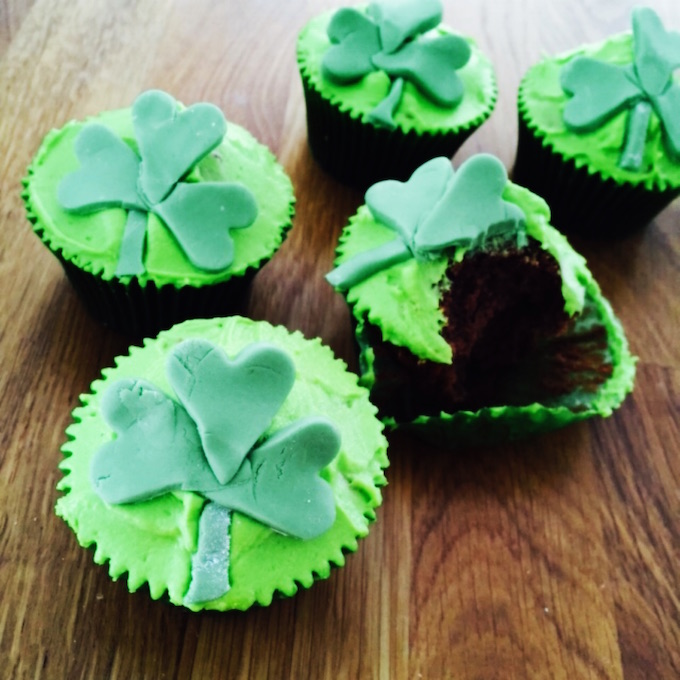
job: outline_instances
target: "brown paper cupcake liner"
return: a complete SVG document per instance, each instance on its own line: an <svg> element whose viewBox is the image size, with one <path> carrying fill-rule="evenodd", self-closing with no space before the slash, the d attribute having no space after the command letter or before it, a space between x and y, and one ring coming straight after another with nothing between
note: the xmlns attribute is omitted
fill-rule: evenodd
<svg viewBox="0 0 680 680"><path fill-rule="evenodd" d="M619 183L610 178L603 178L583 166L578 167L573 159L564 157L555 151L524 117L520 105L517 155L511 181L527 188L547 201L551 211L551 224L563 232L579 234L589 237L621 237L645 226L680 194L680 187L673 189L650 189L641 184L637 185Z"/></svg>

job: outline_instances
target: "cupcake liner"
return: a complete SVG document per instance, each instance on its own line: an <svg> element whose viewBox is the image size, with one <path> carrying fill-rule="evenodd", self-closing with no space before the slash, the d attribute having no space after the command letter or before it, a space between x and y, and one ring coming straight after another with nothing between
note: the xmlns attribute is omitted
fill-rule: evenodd
<svg viewBox="0 0 680 680"><path fill-rule="evenodd" d="M512 181L539 195L548 203L551 211L551 224L565 233L575 233L590 237L620 237L645 226L680 194L680 187L663 189L647 187L643 184L622 183L608 177L604 177L586 165L577 165L573 159L563 156L554 149L531 121L523 102L520 87L518 127L518 144L515 164L512 174Z"/></svg>
<svg viewBox="0 0 680 680"><path fill-rule="evenodd" d="M180 324L116 359L116 367L104 370L73 413L73 422L67 429L68 440L62 448L65 457L60 466L64 476L56 487L62 492L55 511L73 529L81 546L94 549L94 562L107 565L111 578L127 577L127 587L132 592L148 585L150 596L195 610L209 609L222 611L269 605L275 597L291 595L330 575L332 566L343 566L346 554L358 549L358 539L367 535L382 499L387 443L365 389L358 386L357 379L318 339L307 340L298 332L239 317L223 319L195 320ZM271 427L276 430L299 418L314 414L330 419L340 431L342 445L337 457L320 473L332 487L336 504L335 523L324 533L308 541L283 535L238 512L231 511L229 574L230 589L217 599L196 603L188 601L187 592L191 576L192 557L198 545L198 523L204 499L193 492L172 492L138 503L106 504L94 491L90 478L90 464L95 451L114 436L99 411L104 390L120 377L143 377L164 388L163 374L167 352L173 345L189 338L204 338L223 348L231 357L253 342L269 342L288 351L296 366L296 382Z"/></svg>
<svg viewBox="0 0 680 680"><path fill-rule="evenodd" d="M139 338L153 336L177 323L193 318L206 318L243 313L247 306L249 292L256 270L252 269L242 276L198 288L186 287L176 287L171 284L159 286L148 280L142 286L137 278L132 278L127 284L115 279L107 280L83 270L56 254L69 281L91 316L104 325L131 338Z"/></svg>
<svg viewBox="0 0 680 680"><path fill-rule="evenodd" d="M397 128L392 130L364 122L323 97L303 74L303 86L307 115L308 141L311 152L316 162L328 173L343 183L362 190L376 182L385 179L406 180L414 170L428 160L437 156L452 157L477 127L472 126L450 133L416 133L413 129L405 133Z"/></svg>

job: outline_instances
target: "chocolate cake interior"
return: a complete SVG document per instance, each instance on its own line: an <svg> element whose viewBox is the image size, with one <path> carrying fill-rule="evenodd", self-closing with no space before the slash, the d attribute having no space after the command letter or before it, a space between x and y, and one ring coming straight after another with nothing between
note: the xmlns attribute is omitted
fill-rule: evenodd
<svg viewBox="0 0 680 680"><path fill-rule="evenodd" d="M409 421L420 415L437 415L441 412L478 409L485 406L520 405L536 402L551 403L596 389L611 373L605 328L585 310L584 318L570 319L565 312L558 262L532 238L521 250L513 246L495 250L471 252L447 270L448 284L442 294L441 307L447 321L442 333L453 349L453 363L449 365L419 359L406 349L384 341L378 328L366 323L364 340L374 348L374 369L376 381L372 391L372 399L383 416L390 416L399 421Z"/></svg>

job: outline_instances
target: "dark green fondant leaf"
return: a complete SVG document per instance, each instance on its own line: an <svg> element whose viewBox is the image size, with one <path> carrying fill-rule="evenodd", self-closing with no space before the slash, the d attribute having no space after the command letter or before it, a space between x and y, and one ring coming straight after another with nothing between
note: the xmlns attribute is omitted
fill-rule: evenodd
<svg viewBox="0 0 680 680"><path fill-rule="evenodd" d="M369 7L368 12L376 21L380 28L380 37L383 51L390 53L395 51L407 41L438 26L442 20L443 10L440 0L402 0L398 2L374 2Z"/></svg>
<svg viewBox="0 0 680 680"><path fill-rule="evenodd" d="M137 191L137 179L139 172L139 159L133 150L110 129L102 125L92 123L83 127L75 140L74 151L80 163L79 169L65 176L58 185L57 194L59 202L64 209L72 212L85 214L108 208L122 208L146 210L145 204Z"/></svg>
<svg viewBox="0 0 680 680"><path fill-rule="evenodd" d="M142 159L139 183L141 191L152 206L166 197L173 187L195 164L220 144L226 131L226 122L220 109L211 104L197 103L181 111L173 97L163 92L155 90L144 93L137 98L132 109L135 134Z"/></svg>
<svg viewBox="0 0 680 680"><path fill-rule="evenodd" d="M202 182L200 183L180 183L163 202L155 206L154 212L161 217L175 237L192 264L201 269L209 271L219 271L229 266L233 262L234 246L230 231L249 226L257 217L257 205L251 192L242 184L222 182Z"/></svg>
<svg viewBox="0 0 680 680"><path fill-rule="evenodd" d="M441 106L452 107L458 104L463 97L464 87L456 71L467 63L470 56L470 46L463 38L447 34L431 39L422 39L409 42L396 52L390 54L382 52L373 57L373 64L393 77L403 77L411 82L428 97Z"/></svg>
<svg viewBox="0 0 680 680"><path fill-rule="evenodd" d="M330 528L335 518L335 504L331 486L318 474L338 453L340 442L337 430L327 420L318 418L307 418L295 422L283 429L278 431L252 452L234 479L219 490L206 494L211 500L244 513L285 534L304 539L314 538Z"/></svg>

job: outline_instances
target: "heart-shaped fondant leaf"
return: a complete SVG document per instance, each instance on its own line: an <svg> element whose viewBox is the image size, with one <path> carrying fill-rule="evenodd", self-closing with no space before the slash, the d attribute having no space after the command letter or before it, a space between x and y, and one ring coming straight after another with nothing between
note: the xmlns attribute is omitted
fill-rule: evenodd
<svg viewBox="0 0 680 680"><path fill-rule="evenodd" d="M469 44L463 38L449 34L430 39L415 40L407 43L395 53L381 52L373 57L373 64L393 77L405 77L428 97L441 106L452 107L460 102L464 93L464 87L456 71L467 63L471 53Z"/></svg>
<svg viewBox="0 0 680 680"><path fill-rule="evenodd" d="M635 47L635 71L645 91L651 96L657 96L663 93L670 84L674 69L680 67L680 33L673 31L666 31L658 15L650 8L638 7L633 10L632 18Z"/></svg>
<svg viewBox="0 0 680 680"><path fill-rule="evenodd" d="M376 21L380 28L380 37L383 51L387 53L395 52L402 44L418 35L436 27L441 22L443 13L442 6L440 0L401 0L396 2L375 2L369 6L368 12Z"/></svg>
<svg viewBox="0 0 680 680"><path fill-rule="evenodd" d="M133 106L133 123L142 161L139 182L140 190L152 206L159 203L172 189L175 184L201 159L220 144L226 131L226 121L220 109L210 103L198 103L180 111L174 98L164 92L153 90L144 93L137 98Z"/></svg>
<svg viewBox="0 0 680 680"><path fill-rule="evenodd" d="M198 432L195 425L185 410L153 385L143 380L126 379L114 383L104 394L101 407L104 418L117 435L115 439L101 447L95 454L91 466L91 478L94 489L104 501L115 504L146 500L173 490L215 487L215 479L204 457Z"/></svg>
<svg viewBox="0 0 680 680"><path fill-rule="evenodd" d="M355 81L374 70L371 57L381 49L378 26L366 15L352 8L342 8L334 14L328 26L327 33L332 45L325 53L322 63L322 69L325 76L338 83L347 83Z"/></svg>
<svg viewBox="0 0 680 680"><path fill-rule="evenodd" d="M236 473L249 451L269 426L291 389L295 378L295 368L288 354L271 345L253 344L244 349L232 360L218 347L204 340L192 339L179 344L168 357L167 372L169 381L181 402L196 423L206 457L217 480L223 484L229 481Z"/></svg>
<svg viewBox="0 0 680 680"><path fill-rule="evenodd" d="M512 233L524 222L524 214L517 206L504 200L502 195L507 183L507 173L502 163L494 156L487 154L478 154L465 161L456 171L443 196L418 226L414 239L416 251L425 252L436 251L456 245L465 245L476 241L487 232L499 237L505 231Z"/></svg>
<svg viewBox="0 0 680 680"><path fill-rule="evenodd" d="M57 196L62 207L68 211L85 214L106 208L119 207L130 209L146 210L145 204L137 192L137 180L140 162L136 154L127 144L108 128L102 125L92 123L82 128L74 143L74 151L80 163L79 169L65 176L58 185Z"/></svg>
<svg viewBox="0 0 680 680"><path fill-rule="evenodd" d="M560 74L560 83L565 92L571 96L565 107L563 115L566 126L575 131L587 132L596 129L612 117L627 108L634 102L642 97L643 93L635 83L631 68L611 64L586 57L579 57L563 67Z"/></svg>
<svg viewBox="0 0 680 680"><path fill-rule="evenodd" d="M453 175L453 169L449 159L438 157L427 162L418 168L406 182L387 180L376 183L367 190L365 197L366 203L376 219L395 231L409 248L413 248L413 240L417 227L425 212L431 208L442 196L449 180Z"/></svg>
<svg viewBox="0 0 680 680"><path fill-rule="evenodd" d="M335 504L331 486L318 474L337 455L340 445L339 433L329 421L319 418L307 418L293 423L273 435L262 445L253 451L233 480L223 488L205 494L211 500L244 513L285 534L304 539L314 538L330 528L335 518Z"/></svg>
<svg viewBox="0 0 680 680"><path fill-rule="evenodd" d="M234 245L230 230L247 227L254 221L257 215L257 205L251 192L241 184L222 182L203 182L199 183L180 183L175 189L163 202L155 206L154 212L160 216L173 234L191 262L197 267L209 271L218 271L227 267L232 263L234 254Z"/></svg>
<svg viewBox="0 0 680 680"><path fill-rule="evenodd" d="M680 112L680 85L674 85L661 95L654 100L655 109L660 117L665 121L664 125L665 139L668 150L672 156L676 159L676 162L680 162L680 115L677 114Z"/></svg>

